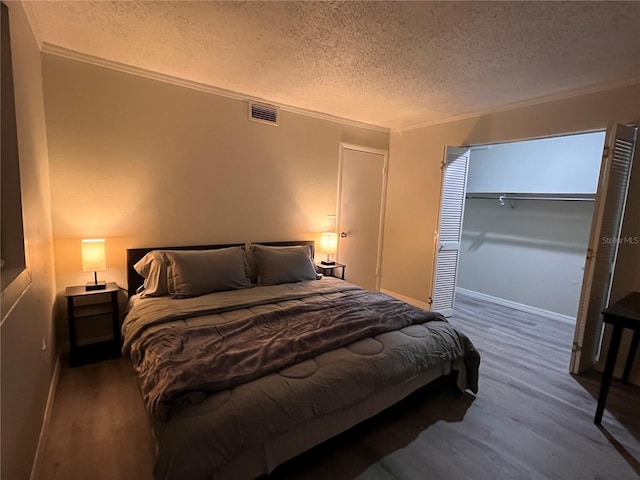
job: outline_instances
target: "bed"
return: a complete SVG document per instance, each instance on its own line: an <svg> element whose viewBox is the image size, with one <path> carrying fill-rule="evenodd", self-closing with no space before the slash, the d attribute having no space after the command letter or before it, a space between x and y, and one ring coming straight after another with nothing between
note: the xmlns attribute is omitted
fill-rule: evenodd
<svg viewBox="0 0 640 480"><path fill-rule="evenodd" d="M156 438L156 460L154 475L157 480L198 479L234 480L250 479L272 472L278 465L391 406L418 389L447 375L455 379L458 390L477 392L480 357L470 340L438 314L420 309L378 292L369 292L340 279L318 275L313 262L314 245L311 241L279 242L127 249L129 305L122 327L123 353L131 357Z"/></svg>

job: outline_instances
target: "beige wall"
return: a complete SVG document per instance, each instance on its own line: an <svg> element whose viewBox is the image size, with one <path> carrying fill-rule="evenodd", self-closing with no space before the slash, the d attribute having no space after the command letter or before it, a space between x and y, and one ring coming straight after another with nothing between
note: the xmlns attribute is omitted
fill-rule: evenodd
<svg viewBox="0 0 640 480"><path fill-rule="evenodd" d="M353 127L281 110L279 127L250 122L247 118L248 103L51 55L43 54L46 112L50 158L53 227L55 239L56 276L59 294L68 285L81 284L91 279L91 274L81 273L80 238L106 237L108 271L98 276L125 286L125 249L129 247L298 239L315 239L326 226L326 215L336 211L339 147L341 141L382 149L388 149L389 133ZM60 330L67 328L61 321Z"/></svg>
<svg viewBox="0 0 640 480"><path fill-rule="evenodd" d="M9 7L19 152L20 158L22 201L27 264L32 281L13 306L4 304L5 296L3 291L3 312L8 311L1 324L1 453L2 463L0 476L4 479L19 480L29 478L42 422L56 355L53 334L52 314L54 301L53 247L50 206L49 172L43 100L41 63L39 50L20 3L8 2Z"/></svg>
<svg viewBox="0 0 640 480"><path fill-rule="evenodd" d="M428 302L432 284L434 249L434 233L436 229L439 204L441 176L440 164L445 146L473 145L535 138L601 129L612 123L640 123L640 84L630 86L460 121L391 134L390 145L390 163L387 198L387 213L384 243L382 273L382 289L423 302ZM621 295L623 290L640 290L640 246L628 245L621 250L618 263L627 266L617 272L614 288L614 297ZM640 235L639 172L635 166L625 220L626 235ZM640 377L637 364L635 376Z"/></svg>

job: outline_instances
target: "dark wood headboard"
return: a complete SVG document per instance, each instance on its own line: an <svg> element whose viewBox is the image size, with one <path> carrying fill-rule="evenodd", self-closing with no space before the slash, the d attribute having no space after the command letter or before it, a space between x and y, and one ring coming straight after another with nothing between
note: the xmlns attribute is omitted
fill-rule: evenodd
<svg viewBox="0 0 640 480"><path fill-rule="evenodd" d="M237 243L234 244L198 245L162 247L155 247L133 248L127 249L127 272L128 296L130 297L135 294L137 290L144 282L144 278L139 275L135 270L133 266L149 252L155 250L202 250L217 249L238 246L244 247L245 243ZM287 246L310 245L312 250L312 256L314 253L314 241L280 241L276 242L252 242L250 243L271 246Z"/></svg>

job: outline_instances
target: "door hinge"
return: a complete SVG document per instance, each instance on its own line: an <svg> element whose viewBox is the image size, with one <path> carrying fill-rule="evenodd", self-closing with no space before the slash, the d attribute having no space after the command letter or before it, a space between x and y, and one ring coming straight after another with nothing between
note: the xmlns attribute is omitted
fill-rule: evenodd
<svg viewBox="0 0 640 480"><path fill-rule="evenodd" d="M446 166L446 160L443 159L441 162L441 169L444 170Z"/></svg>
<svg viewBox="0 0 640 480"><path fill-rule="evenodd" d="M582 349L578 344L578 343L574 341L572 345L572 347L571 352L574 353L581 352L582 350Z"/></svg>
<svg viewBox="0 0 640 480"><path fill-rule="evenodd" d="M427 304L428 303L430 305L434 304L433 303L433 299L434 298L430 297L429 296Z"/></svg>
<svg viewBox="0 0 640 480"><path fill-rule="evenodd" d="M594 257L594 253L593 249L589 248L588 247L586 258L588 260L592 260Z"/></svg>

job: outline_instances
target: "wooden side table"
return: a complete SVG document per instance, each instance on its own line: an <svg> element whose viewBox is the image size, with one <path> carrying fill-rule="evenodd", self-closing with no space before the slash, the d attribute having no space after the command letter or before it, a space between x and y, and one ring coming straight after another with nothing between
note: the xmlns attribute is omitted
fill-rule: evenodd
<svg viewBox="0 0 640 480"><path fill-rule="evenodd" d="M105 289L87 291L84 285L67 287L65 293L67 301L70 349L70 363L72 367L119 356L121 347L120 324L118 298L119 286L114 282L108 282ZM103 316L111 316L112 337L109 341L96 342L84 345L77 345L77 321L88 321Z"/></svg>
<svg viewBox="0 0 640 480"><path fill-rule="evenodd" d="M338 263L333 264L329 265L318 263L316 263L316 268L318 272L324 275L336 277L335 273L335 269L339 268L343 270L341 270L341 279L345 281L345 273L346 265Z"/></svg>
<svg viewBox="0 0 640 480"><path fill-rule="evenodd" d="M612 378L616 360L618 353L623 329L626 328L632 329L634 333L628 354L622 378L622 383L627 383L630 372L640 339L640 292L632 292L616 303L602 311L604 322L613 325L613 329L604 372L602 379L594 422L600 425L604 411L607 397Z"/></svg>

